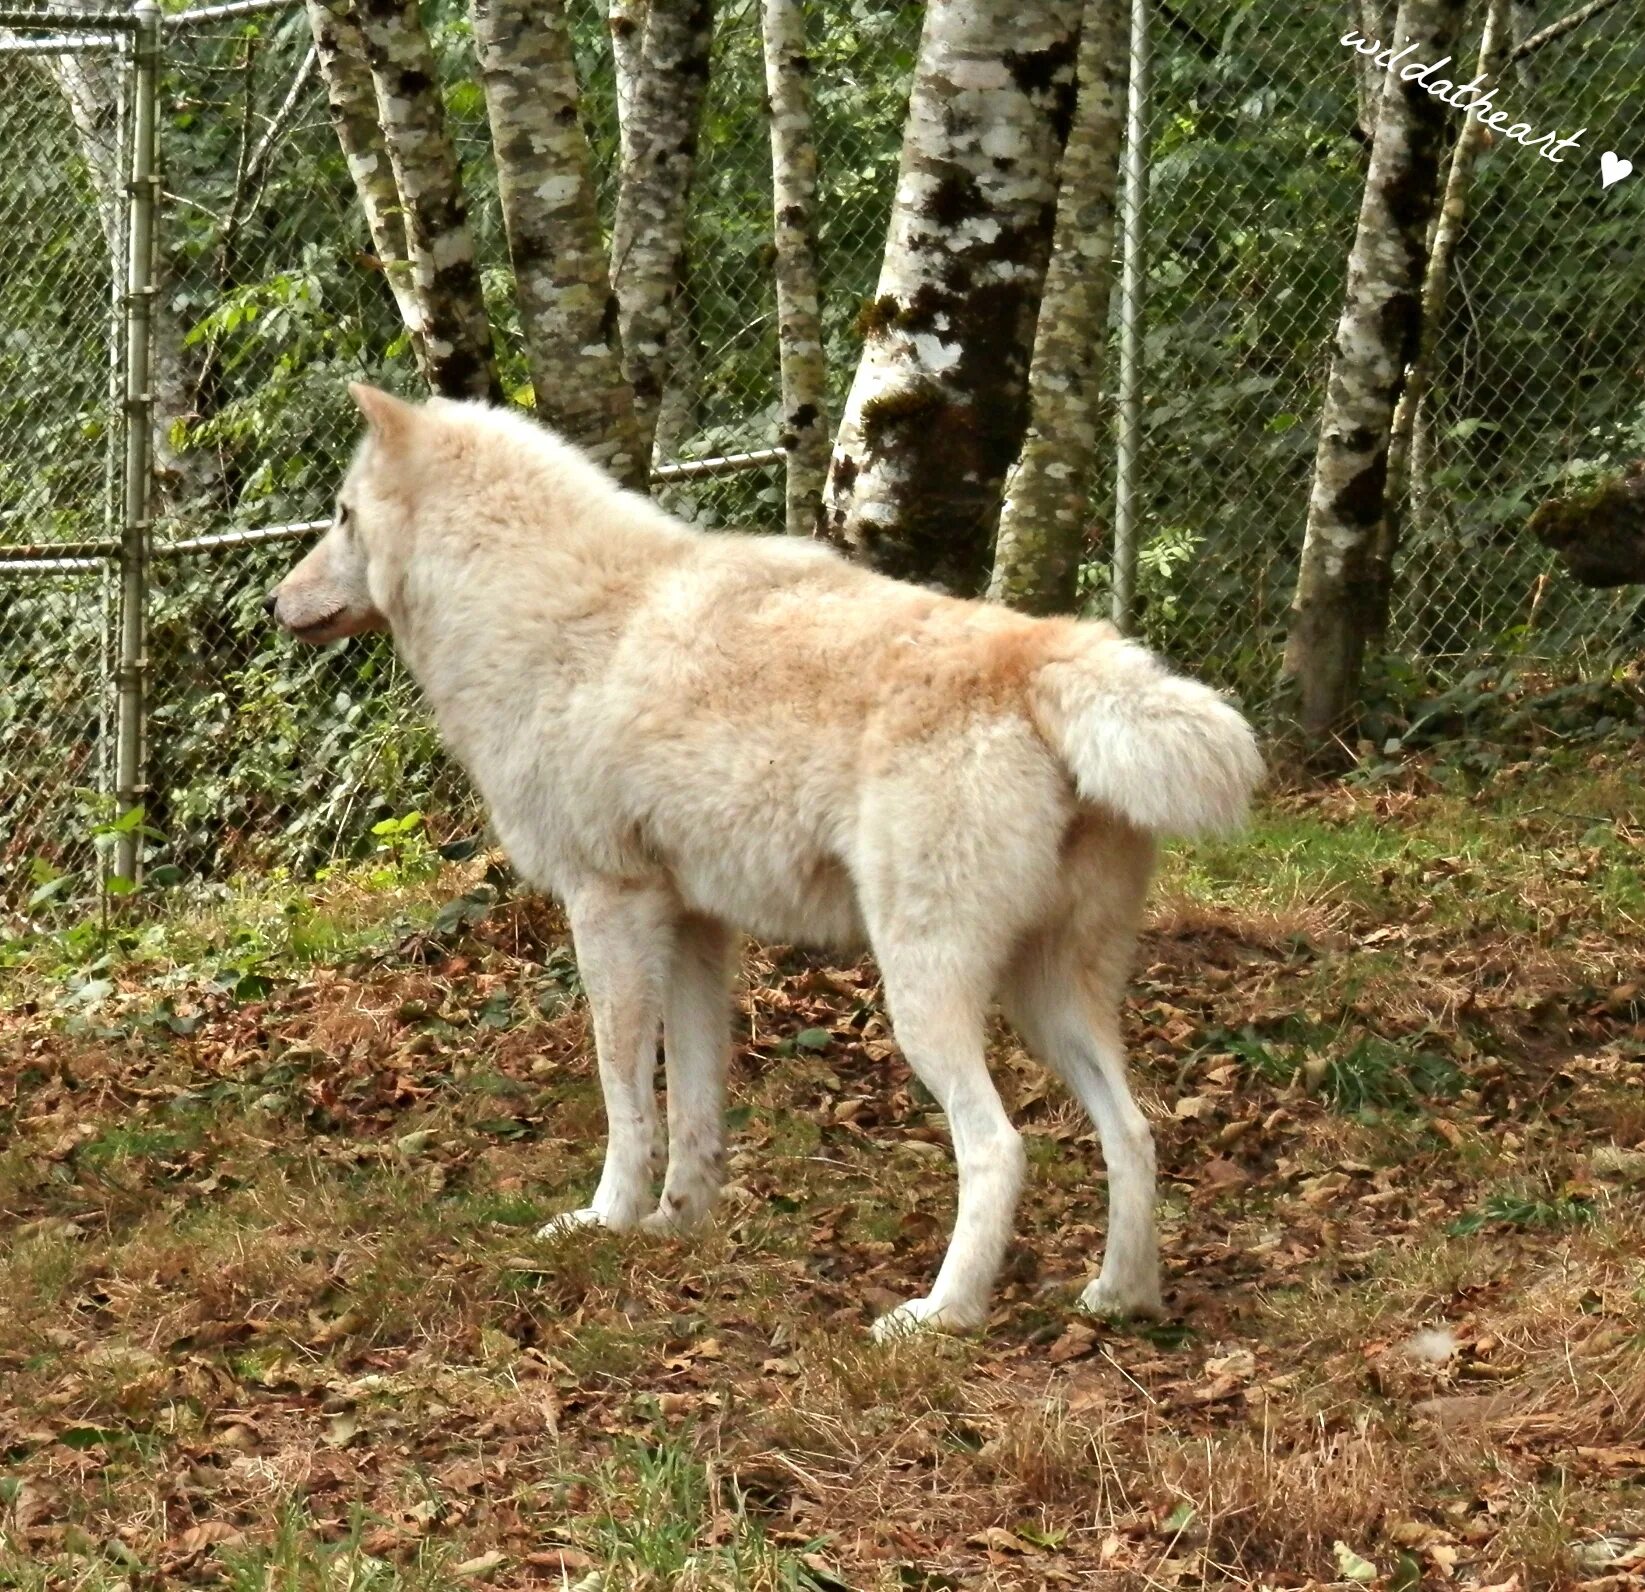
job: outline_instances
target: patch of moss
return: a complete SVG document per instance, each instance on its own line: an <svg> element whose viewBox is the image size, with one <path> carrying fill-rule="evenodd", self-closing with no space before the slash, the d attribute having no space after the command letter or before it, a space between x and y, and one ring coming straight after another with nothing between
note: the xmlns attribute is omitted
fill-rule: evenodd
<svg viewBox="0 0 1645 1592"><path fill-rule="evenodd" d="M906 421L933 414L943 406L945 396L935 382L916 382L899 387L865 402L861 412L861 421L865 443L870 450L877 450L891 429Z"/></svg>
<svg viewBox="0 0 1645 1592"><path fill-rule="evenodd" d="M1575 580L1590 586L1607 587L1645 581L1645 461L1636 461L1623 476L1606 478L1582 491L1546 500L1531 515L1526 527L1532 536L1559 555Z"/></svg>
<svg viewBox="0 0 1645 1592"><path fill-rule="evenodd" d="M899 307L895 296L883 295L864 302L854 322L854 329L863 340L882 333L894 325Z"/></svg>

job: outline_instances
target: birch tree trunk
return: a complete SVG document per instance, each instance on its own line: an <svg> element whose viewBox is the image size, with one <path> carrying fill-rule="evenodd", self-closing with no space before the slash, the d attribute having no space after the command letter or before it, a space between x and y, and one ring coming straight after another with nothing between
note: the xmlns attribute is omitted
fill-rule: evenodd
<svg viewBox="0 0 1645 1592"><path fill-rule="evenodd" d="M865 346L836 438L825 496L826 533L886 572L967 593L979 590L987 578L1003 479L1020 446L1026 417L1029 357L1056 211L1057 163L1073 111L1078 0L1025 0L1014 8L979 0L931 0L925 18L903 145L896 198L876 296L859 319Z"/></svg>
<svg viewBox="0 0 1645 1592"><path fill-rule="evenodd" d="M1384 72L1374 64L1374 59L1356 52L1352 58L1355 70L1358 112L1356 126L1363 141L1368 147L1374 137L1377 112L1383 85ZM1376 40L1385 45L1392 40L1396 21L1396 0L1348 0L1349 25L1367 40Z"/></svg>
<svg viewBox="0 0 1645 1592"><path fill-rule="evenodd" d="M633 112L640 71L647 11L647 0L610 0L606 16L612 43L615 96L618 122L620 170L628 168L633 158Z"/></svg>
<svg viewBox="0 0 1645 1592"><path fill-rule="evenodd" d="M786 528L791 535L818 535L829 452L826 413L826 365L822 334L815 240L817 165L810 109L810 67L803 0L763 0L762 23L766 87L771 116L775 266L783 416L782 444L788 451L786 470Z"/></svg>
<svg viewBox="0 0 1645 1592"><path fill-rule="evenodd" d="M711 52L713 17L709 0L651 0L646 17L632 112L627 122L631 155L621 170L612 241L612 282L617 294L625 374L631 386L642 457L649 463L660 401L666 380L669 325L681 287L687 207Z"/></svg>
<svg viewBox="0 0 1645 1592"><path fill-rule="evenodd" d="M640 449L631 392L623 378L616 307L597 209L589 151L578 113L578 89L566 16L558 0L473 0L473 21L497 167L499 188L537 412L630 487L646 490L646 458Z"/></svg>
<svg viewBox="0 0 1645 1592"><path fill-rule="evenodd" d="M378 120L376 94L361 28L346 7L321 0L308 0L307 10L332 121L365 218L372 245L394 299L421 373L432 384L422 335L420 309L412 287L400 198Z"/></svg>
<svg viewBox="0 0 1645 1592"><path fill-rule="evenodd" d="M1436 201L1446 107L1403 74L1414 63L1432 63L1454 52L1466 0L1402 0L1396 31L1396 47L1413 46L1404 68L1396 65L1386 76L1321 421L1305 536L1280 684L1280 712L1296 720L1307 743L1322 750L1348 724L1353 712L1366 640L1376 627L1375 541L1382 515L1393 412L1407 366L1416 355L1421 329L1421 291L1428 232Z"/></svg>
<svg viewBox="0 0 1645 1592"><path fill-rule="evenodd" d="M667 357L667 381L660 401L651 455L654 465L678 460L700 425L698 399L705 385L704 351L693 323L689 273L669 330ZM652 489L653 498L668 512L688 521L696 521L704 506L695 482L657 482Z"/></svg>
<svg viewBox="0 0 1645 1592"><path fill-rule="evenodd" d="M1116 199L1126 107L1128 15L1127 0L1087 0L1080 32L1077 108L1063 156L1055 238L1040 305L1029 380L1029 428L1007 485L996 541L989 597L1036 614L1070 611L1075 606L1077 573L1091 508L1091 488L1099 441L1099 410L1113 274Z"/></svg>
<svg viewBox="0 0 1645 1592"><path fill-rule="evenodd" d="M1487 144L1485 124L1477 118L1467 117L1457 134L1423 279L1418 349L1394 414L1383 519L1378 532L1374 570L1377 609L1373 634L1386 630L1392 591L1393 568L1408 512L1421 524L1420 505L1426 480L1412 476L1419 449L1415 444L1434 370L1439 336L1446 312L1452 261L1466 225L1470 184L1478 157ZM1476 71L1486 90L1494 86L1504 68L1512 40L1509 25L1510 0L1489 0Z"/></svg>
<svg viewBox="0 0 1645 1592"><path fill-rule="evenodd" d="M413 293L416 300L429 382L436 392L453 397L501 397L457 157L446 127L435 60L415 0L355 0L354 6L374 79L380 123L403 213ZM323 0L333 10L342 10L349 0Z"/></svg>

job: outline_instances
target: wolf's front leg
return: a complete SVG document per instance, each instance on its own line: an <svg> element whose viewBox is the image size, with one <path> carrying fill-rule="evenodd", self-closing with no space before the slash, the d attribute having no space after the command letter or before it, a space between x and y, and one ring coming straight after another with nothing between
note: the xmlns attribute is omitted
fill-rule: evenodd
<svg viewBox="0 0 1645 1592"><path fill-rule="evenodd" d="M725 1081L729 1059L729 996L736 936L719 921L694 916L683 919L677 929L668 985L664 999L664 1045L667 1085L668 1161L661 1203L642 1225L664 1231L691 1228L707 1217L719 1193L723 1175Z"/></svg>
<svg viewBox="0 0 1645 1592"><path fill-rule="evenodd" d="M597 1224L620 1230L635 1226L651 1203L653 1153L657 1132L654 1075L664 984L672 952L675 909L671 895L661 889L602 879L568 896L567 908L579 970L590 1001L608 1134L604 1170L589 1206L566 1213L544 1226L539 1236L549 1237L575 1226Z"/></svg>

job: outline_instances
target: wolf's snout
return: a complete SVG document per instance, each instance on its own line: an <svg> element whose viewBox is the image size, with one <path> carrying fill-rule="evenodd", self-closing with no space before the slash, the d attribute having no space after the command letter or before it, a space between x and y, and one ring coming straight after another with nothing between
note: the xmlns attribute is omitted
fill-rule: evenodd
<svg viewBox="0 0 1645 1592"><path fill-rule="evenodd" d="M262 606L265 613L274 618L278 601L278 588L269 592L265 598Z"/></svg>

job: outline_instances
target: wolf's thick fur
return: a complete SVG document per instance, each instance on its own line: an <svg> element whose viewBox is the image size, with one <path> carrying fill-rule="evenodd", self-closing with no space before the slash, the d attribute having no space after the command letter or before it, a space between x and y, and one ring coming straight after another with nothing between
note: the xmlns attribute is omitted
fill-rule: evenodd
<svg viewBox="0 0 1645 1592"><path fill-rule="evenodd" d="M984 1064L984 1014L996 994L1029 1049L1063 1078L1097 1123L1108 1169L1111 1213L1103 1271L1081 1297L1097 1311L1153 1311L1160 1305L1151 1133L1127 1086L1117 1011L1158 834L1236 824L1262 771L1249 725L1210 689L1173 675L1106 625L1040 619L894 582L789 538L696 532L617 486L577 451L522 416L439 399L419 408L357 387L371 430L339 494L338 522L270 599L288 629L315 641L387 624L522 874L565 901L591 1006L610 1138L593 1201L560 1221L686 1227L708 1213L720 1182L734 933L875 952L899 1045L948 1115L960 1176L952 1243L930 1293L892 1312L881 1329L980 1324L1009 1235L1025 1157ZM655 1045L661 1025L667 1081L667 1165L659 1204L653 1191Z"/></svg>

